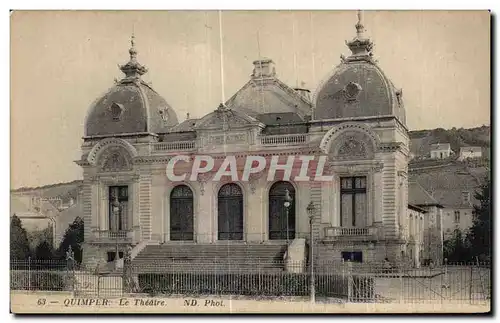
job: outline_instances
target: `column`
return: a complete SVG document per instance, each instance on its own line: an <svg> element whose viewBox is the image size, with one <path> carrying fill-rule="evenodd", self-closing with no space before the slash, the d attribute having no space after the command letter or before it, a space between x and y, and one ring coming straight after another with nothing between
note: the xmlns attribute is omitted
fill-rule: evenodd
<svg viewBox="0 0 500 323"><path fill-rule="evenodd" d="M322 223L327 223L330 225L335 226L336 219L338 216L338 212L334 212L338 209L334 207L333 194L333 182L320 182L321 198L321 209L322 211L320 217ZM307 224L309 227L309 220Z"/></svg>
<svg viewBox="0 0 500 323"><path fill-rule="evenodd" d="M367 188L366 203L367 203L366 207L367 213L366 226L369 227L373 226L375 221L375 216L377 199L376 201L375 196L376 189L375 182L375 175L374 177L375 172L372 171L367 177Z"/></svg>
<svg viewBox="0 0 500 323"><path fill-rule="evenodd" d="M99 185L97 181L93 181L92 183L91 181L91 206L92 204L91 211L91 221L90 225L91 229L99 227L100 214L99 209L99 201L100 203L99 194Z"/></svg>
<svg viewBox="0 0 500 323"><path fill-rule="evenodd" d="M263 233L267 231L266 226L263 220L263 205L267 206L266 198L262 199L264 190L260 181L250 184L245 182L246 188L244 198L244 231L246 234L245 240L249 242L259 242L263 241ZM252 189L251 185L255 187Z"/></svg>
<svg viewBox="0 0 500 323"><path fill-rule="evenodd" d="M162 215L163 219L163 229L162 242L166 242L170 241L170 193L172 189L172 185L171 182L167 182L164 188L163 195L162 193L163 203ZM193 191L193 208L194 222L198 217L196 205L199 197L196 195L196 191ZM194 233L196 233L197 224L195 221L194 225Z"/></svg>
<svg viewBox="0 0 500 323"><path fill-rule="evenodd" d="M107 187L104 183L100 183L99 186L99 204L100 210L98 211L99 213L99 229L102 230L108 230L110 229L109 222L109 218L108 214L109 210L109 203L108 199L109 199L107 192Z"/></svg>
<svg viewBox="0 0 500 323"><path fill-rule="evenodd" d="M195 215L196 219L196 241L199 243L212 243L217 238L216 213L214 219L214 206L212 202L214 198L212 185L213 187L212 181L204 183L198 183L198 188L197 193L198 201L196 207L196 211Z"/></svg>
<svg viewBox="0 0 500 323"><path fill-rule="evenodd" d="M299 181L294 184L296 184L296 194L295 198L296 212L296 237L304 238L304 235L308 237L309 229L309 217L306 209L310 200L309 183Z"/></svg>
<svg viewBox="0 0 500 323"><path fill-rule="evenodd" d="M382 172L377 170L373 173L374 194L373 213L373 220L374 224L379 223L381 226L383 219L382 220L383 211L383 193L382 176Z"/></svg>
<svg viewBox="0 0 500 323"><path fill-rule="evenodd" d="M139 184L138 179L135 179L131 186L132 190L132 207L133 211L132 222L132 227L134 231L134 240L137 242L141 241L140 215L139 202Z"/></svg>

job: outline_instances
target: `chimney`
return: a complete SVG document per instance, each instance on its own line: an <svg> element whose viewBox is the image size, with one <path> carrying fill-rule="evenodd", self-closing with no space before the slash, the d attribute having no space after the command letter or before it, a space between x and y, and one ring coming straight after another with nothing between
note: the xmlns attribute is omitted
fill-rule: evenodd
<svg viewBox="0 0 500 323"><path fill-rule="evenodd" d="M311 101L311 95L310 90L309 90L305 88L294 88L294 90L307 100L310 101Z"/></svg>
<svg viewBox="0 0 500 323"><path fill-rule="evenodd" d="M274 62L270 59L266 58L258 60L257 60L253 62L254 68L252 75L252 78L270 78L275 77L276 74Z"/></svg>

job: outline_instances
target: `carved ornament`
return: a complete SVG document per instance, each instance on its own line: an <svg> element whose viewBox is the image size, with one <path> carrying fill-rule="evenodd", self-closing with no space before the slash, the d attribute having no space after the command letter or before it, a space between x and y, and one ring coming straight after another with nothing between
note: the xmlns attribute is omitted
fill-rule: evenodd
<svg viewBox="0 0 500 323"><path fill-rule="evenodd" d="M205 187L206 183L210 181L213 178L214 174L213 172L208 172L206 173L198 174L197 182L199 183L200 187L200 191L201 195L204 195L205 191Z"/></svg>
<svg viewBox="0 0 500 323"><path fill-rule="evenodd" d="M346 138L340 146L337 152L336 157L347 158L353 158L366 157L367 153L367 150L364 143L353 136L351 136Z"/></svg>
<svg viewBox="0 0 500 323"><path fill-rule="evenodd" d="M258 173L253 173L249 175L249 183L251 194L254 194L257 188L257 185L259 181L259 179L263 177L264 171L262 171Z"/></svg>

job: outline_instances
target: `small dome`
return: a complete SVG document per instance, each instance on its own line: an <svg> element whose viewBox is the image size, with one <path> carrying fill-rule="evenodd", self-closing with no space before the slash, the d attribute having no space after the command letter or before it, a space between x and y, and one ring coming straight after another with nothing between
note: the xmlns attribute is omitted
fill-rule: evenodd
<svg viewBox="0 0 500 323"><path fill-rule="evenodd" d="M392 115L397 117L404 125L405 121L405 113L402 98L402 91L396 89L392 83L385 75L372 56L373 43L368 39L363 37L364 28L360 20L356 23L357 36L347 44L353 54L347 58L341 57L342 63L336 68L328 79L319 88L315 97L315 119L328 119L362 117L387 116Z"/></svg>
<svg viewBox="0 0 500 323"><path fill-rule="evenodd" d="M148 70L136 61L137 52L132 41L132 47L129 52L130 54L130 61L126 64L119 67L126 76L121 80L104 95L96 100L92 105L89 110L85 124L85 136L108 135L130 133L165 133L170 128L178 124L177 116L175 112L162 97L140 78Z"/></svg>

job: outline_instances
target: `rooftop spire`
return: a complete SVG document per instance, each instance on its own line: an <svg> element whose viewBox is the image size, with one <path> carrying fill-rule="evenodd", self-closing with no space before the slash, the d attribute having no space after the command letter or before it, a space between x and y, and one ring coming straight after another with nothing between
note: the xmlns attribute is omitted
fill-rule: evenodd
<svg viewBox="0 0 500 323"><path fill-rule="evenodd" d="M357 32L357 38L359 39L363 38L364 27L362 23L362 15L361 10L357 10L357 14L358 20L357 24L355 25Z"/></svg>
<svg viewBox="0 0 500 323"><path fill-rule="evenodd" d="M353 54L347 59L354 60L365 57L371 57L371 51L373 48L373 44L369 38L365 38L364 33L365 29L362 20L362 14L361 10L357 10L357 16L358 20L355 26L356 30L356 36L353 40L346 42L347 45Z"/></svg>
<svg viewBox="0 0 500 323"><path fill-rule="evenodd" d="M135 60L137 55L137 52L135 48L135 36L133 32L130 40L131 46L130 50L129 48L130 60Z"/></svg>
<svg viewBox="0 0 500 323"><path fill-rule="evenodd" d="M135 36L133 32L130 41L131 46L129 50L130 57L129 62L124 65L120 66L120 70L126 75L125 80L138 79L143 74L147 73L147 68L141 65L137 60L137 51L135 47Z"/></svg>

